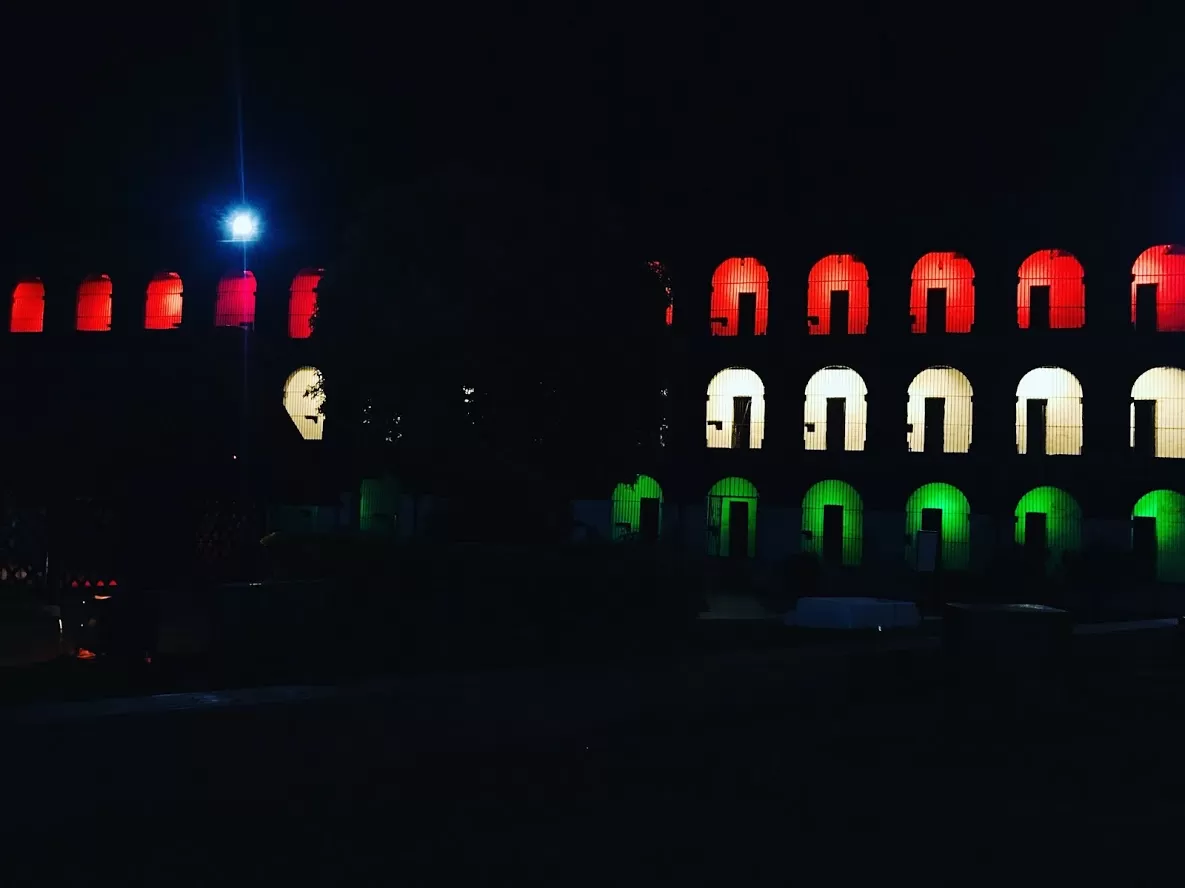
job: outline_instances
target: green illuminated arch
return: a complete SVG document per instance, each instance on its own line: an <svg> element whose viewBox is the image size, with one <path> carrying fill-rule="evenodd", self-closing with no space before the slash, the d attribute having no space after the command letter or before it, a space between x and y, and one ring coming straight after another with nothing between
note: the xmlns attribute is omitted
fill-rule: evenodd
<svg viewBox="0 0 1185 888"><path fill-rule="evenodd" d="M810 538L803 537L803 550L823 557L824 507L833 505L842 507L842 564L852 566L861 564L863 547L863 505L858 492L848 483L838 480L827 480L816 483L807 491L802 503L803 519L802 530L810 532Z"/></svg>
<svg viewBox="0 0 1185 888"><path fill-rule="evenodd" d="M755 556L755 535L758 491L749 480L736 477L729 477L716 482L708 492L707 503L707 532L708 554L712 556L727 556L731 550L732 532L730 517L732 502L744 502L748 504L747 537L747 557Z"/></svg>
<svg viewBox="0 0 1185 888"><path fill-rule="evenodd" d="M1064 490L1050 486L1040 486L1026 493L1019 501L1015 510L1015 542L1024 547L1026 528L1025 516L1030 513L1042 513L1046 515L1046 545L1048 552L1045 562L1047 572L1058 570L1063 563L1065 552L1080 552L1082 543L1082 515L1080 506L1074 498Z"/></svg>
<svg viewBox="0 0 1185 888"><path fill-rule="evenodd" d="M393 532L396 528L400 487L398 481L389 477L365 479L361 482L359 502L359 529L366 532Z"/></svg>
<svg viewBox="0 0 1185 888"><path fill-rule="evenodd" d="M1157 544L1157 579L1166 582L1185 582L1185 496L1175 491L1160 489L1148 493L1140 498L1133 509L1132 518L1154 518Z"/></svg>
<svg viewBox="0 0 1185 888"><path fill-rule="evenodd" d="M663 494L661 486L655 479L647 475L639 474L633 484L620 483L615 487L612 497L612 538L615 542L625 536L639 531L641 520L641 503L643 499L655 498L659 500L659 530L661 534Z"/></svg>
<svg viewBox="0 0 1185 888"><path fill-rule="evenodd" d="M916 563L916 546L917 534L922 528L923 511L929 509L941 509L941 564L944 569L961 570L968 568L970 552L970 512L968 500L959 489L947 483L933 482L919 488L907 499L906 510L907 558L911 564Z"/></svg>

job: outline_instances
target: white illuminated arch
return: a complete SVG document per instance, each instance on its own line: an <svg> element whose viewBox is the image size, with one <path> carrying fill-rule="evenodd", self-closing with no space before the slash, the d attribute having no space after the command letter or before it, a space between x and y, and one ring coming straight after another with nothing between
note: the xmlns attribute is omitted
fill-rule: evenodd
<svg viewBox="0 0 1185 888"><path fill-rule="evenodd" d="M730 367L716 374L710 382L707 393L707 447L712 448L733 448L734 398L751 398L750 428L748 445L750 449L761 449L764 433L765 404L764 397L764 386L759 376L751 370L737 367Z"/></svg>
<svg viewBox="0 0 1185 888"><path fill-rule="evenodd" d="M968 453L972 438L972 406L973 390L968 378L960 371L952 367L936 366L925 369L914 378L908 387L907 422L910 428L907 434L909 452L923 452L925 440L925 403L927 398L945 398L943 453Z"/></svg>
<svg viewBox="0 0 1185 888"><path fill-rule="evenodd" d="M865 445L867 421L867 388L863 379L856 371L848 367L832 366L821 369L812 376L805 389L804 420L804 444L806 450L825 450L827 439L827 401L831 398L845 398L845 412L844 449L848 451L862 451Z"/></svg>
<svg viewBox="0 0 1185 888"><path fill-rule="evenodd" d="M286 380L283 392L283 405L304 440L322 440L324 428L324 417L320 414L320 409L325 400L322 391L310 391L319 383L320 373L315 367L305 366L297 369Z"/></svg>
<svg viewBox="0 0 1185 888"><path fill-rule="evenodd" d="M1046 441L1045 454L1050 455L1081 455L1083 439L1082 402L1082 388L1078 379L1069 371L1054 367L1038 367L1025 374L1018 385L1016 397L1016 444L1018 454L1027 454L1027 401L1035 399L1047 400L1046 417Z"/></svg>
<svg viewBox="0 0 1185 888"><path fill-rule="evenodd" d="M1149 370L1139 376L1133 385L1131 393L1129 446L1135 447L1135 400L1152 400L1156 401L1155 420L1155 458L1185 458L1185 370L1169 367L1158 367Z"/></svg>

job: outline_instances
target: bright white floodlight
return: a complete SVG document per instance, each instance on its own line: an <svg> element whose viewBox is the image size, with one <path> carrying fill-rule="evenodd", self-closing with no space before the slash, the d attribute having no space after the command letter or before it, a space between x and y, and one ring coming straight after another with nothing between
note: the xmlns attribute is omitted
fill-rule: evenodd
<svg viewBox="0 0 1185 888"><path fill-rule="evenodd" d="M237 210L230 215L227 223L231 240L238 242L248 242L256 239L259 232L258 218L251 212L247 210Z"/></svg>

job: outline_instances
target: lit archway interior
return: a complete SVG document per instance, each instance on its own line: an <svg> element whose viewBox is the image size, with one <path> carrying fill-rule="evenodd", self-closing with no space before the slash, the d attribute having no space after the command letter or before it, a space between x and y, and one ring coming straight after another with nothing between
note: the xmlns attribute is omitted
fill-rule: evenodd
<svg viewBox="0 0 1185 888"><path fill-rule="evenodd" d="M955 252L933 252L925 255L916 263L912 273L910 304L912 332L921 334L942 332L953 333L970 333L974 320L975 308L974 269L967 258Z"/></svg>
<svg viewBox="0 0 1185 888"><path fill-rule="evenodd" d="M923 530L936 530L940 534L939 566L944 569L963 570L970 565L970 510L967 498L959 489L947 483L933 482L918 488L907 500L906 511L907 559L911 565L916 565L918 533Z"/></svg>
<svg viewBox="0 0 1185 888"><path fill-rule="evenodd" d="M113 285L110 277L104 274L89 277L80 284L77 297L76 329L80 331L95 332L110 332L112 319L112 301Z"/></svg>
<svg viewBox="0 0 1185 888"><path fill-rule="evenodd" d="M291 285L289 308L289 338L309 338L313 332L311 322L317 307L317 290L324 272L320 269L304 269L297 274Z"/></svg>
<svg viewBox="0 0 1185 888"><path fill-rule="evenodd" d="M362 532L391 532L395 530L397 521L399 486L395 479L389 477L364 479L360 486L359 509L359 527Z"/></svg>
<svg viewBox="0 0 1185 888"><path fill-rule="evenodd" d="M228 273L218 284L215 314L215 327L253 327L255 320L256 294L257 283L255 277L250 270Z"/></svg>
<svg viewBox="0 0 1185 888"><path fill-rule="evenodd" d="M1138 443L1137 416L1140 402L1151 402L1150 407L1154 428L1153 443L1153 456L1160 458L1185 458L1185 373L1182 369L1169 367L1157 367L1144 372L1134 383L1131 393L1129 446L1136 448Z"/></svg>
<svg viewBox="0 0 1185 888"><path fill-rule="evenodd" d="M1185 496L1176 491L1162 489L1148 492L1136 502L1131 518L1149 518L1154 520L1156 555L1156 576L1158 580L1169 582L1185 582ZM1135 545L1135 534L1133 525L1133 545Z"/></svg>
<svg viewBox="0 0 1185 888"><path fill-rule="evenodd" d="M183 282L178 274L171 272L158 275L150 282L147 289L145 313L145 329L154 330L174 329L180 326L182 319L183 293Z"/></svg>
<svg viewBox="0 0 1185 888"><path fill-rule="evenodd" d="M1081 455L1083 441L1082 388L1077 378L1062 368L1040 367L1029 371L1019 382L1016 398L1016 434L1017 452L1022 455L1030 452L1029 439L1037 440L1042 434L1044 438L1043 453L1047 455ZM1043 416L1045 430L1028 428L1030 419L1036 421Z"/></svg>
<svg viewBox="0 0 1185 888"><path fill-rule="evenodd" d="M810 552L824 560L834 560L837 553L842 564L852 567L861 563L863 550L863 504L858 492L848 483L838 480L827 480L816 483L807 491L802 504L803 551ZM840 528L836 534L831 527ZM829 538L834 534L834 542Z"/></svg>
<svg viewBox="0 0 1185 888"><path fill-rule="evenodd" d="M942 434L940 442L931 441L931 447L938 446L938 453L968 453L972 442L972 415L973 393L971 384L965 375L954 367L929 367L914 377L908 389L907 414L907 439L909 452L921 453L926 451L928 420L932 430L941 426Z"/></svg>
<svg viewBox="0 0 1185 888"><path fill-rule="evenodd" d="M744 368L732 367L721 371L710 382L707 393L707 444L708 448L761 449L764 434L765 403L763 383L757 373Z"/></svg>
<svg viewBox="0 0 1185 888"><path fill-rule="evenodd" d="M1051 329L1074 329L1083 327L1085 322L1085 295L1084 270L1080 262L1071 253L1060 250L1041 250L1028 257L1020 266L1017 301L1018 325L1022 329L1047 327Z"/></svg>
<svg viewBox="0 0 1185 888"><path fill-rule="evenodd" d="M19 282L13 291L9 330L13 333L42 333L44 328L45 290L43 283L37 279Z"/></svg>
<svg viewBox="0 0 1185 888"><path fill-rule="evenodd" d="M1046 553L1045 564L1046 572L1054 572L1060 569L1064 563L1066 553L1078 553L1082 546L1082 514L1080 506L1072 496L1062 489L1049 486L1041 486L1030 491L1021 498L1015 509L1015 542L1022 547L1026 546L1028 530L1032 523L1031 515L1043 515Z"/></svg>
<svg viewBox="0 0 1185 888"><path fill-rule="evenodd" d="M612 539L616 541L641 532L643 523L644 501L655 501L654 525L653 530L656 536L661 532L663 494L661 487L655 479L650 476L639 474L633 484L619 483L614 489L612 499Z"/></svg>
<svg viewBox="0 0 1185 888"><path fill-rule="evenodd" d="M711 334L719 336L756 335L766 335L768 324L768 271L756 258L729 258L717 268L712 277L711 318Z"/></svg>
<svg viewBox="0 0 1185 888"><path fill-rule="evenodd" d="M1146 288L1151 298L1149 304L1155 307L1155 330L1166 332L1185 332L1185 247L1178 245L1160 245L1144 251L1136 260L1132 268L1131 319L1133 325L1141 326L1139 305L1141 288Z"/></svg>
<svg viewBox="0 0 1185 888"><path fill-rule="evenodd" d="M305 366L294 371L285 382L283 393L283 403L285 409L303 438L307 440L322 440L325 419L320 410L324 402L324 395L319 391L312 391L319 383L320 373L315 367Z"/></svg>
<svg viewBox="0 0 1185 888"><path fill-rule="evenodd" d="M851 368L834 366L824 368L815 373L808 382L805 391L804 416L804 434L805 450L842 449L848 451L862 451L865 445L867 421L867 388L861 376ZM829 448L829 421L843 421L842 436L838 429L832 429Z"/></svg>
<svg viewBox="0 0 1185 888"><path fill-rule="evenodd" d="M808 279L808 333L815 335L828 335L832 333L865 334L868 326L869 310L869 276L865 264L851 254L832 254L818 261L811 270ZM833 329L833 321L841 323L846 320L845 329Z"/></svg>
<svg viewBox="0 0 1185 888"><path fill-rule="evenodd" d="M756 487L748 480L736 477L730 477L718 481L709 491L707 499L707 537L708 555L715 556L753 557L755 553L757 503L758 495Z"/></svg>

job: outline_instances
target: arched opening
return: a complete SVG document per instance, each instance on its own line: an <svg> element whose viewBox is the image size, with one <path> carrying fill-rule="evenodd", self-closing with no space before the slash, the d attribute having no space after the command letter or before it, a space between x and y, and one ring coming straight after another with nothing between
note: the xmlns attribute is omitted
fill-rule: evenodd
<svg viewBox="0 0 1185 888"><path fill-rule="evenodd" d="M743 558L754 557L756 540L757 489L750 481L736 477L729 477L721 480L712 486L707 496L707 543L709 556Z"/></svg>
<svg viewBox="0 0 1185 888"><path fill-rule="evenodd" d="M1030 371L1019 381L1016 397L1016 441L1018 454L1053 455L1081 455L1083 442L1082 389L1077 378L1071 372L1055 367L1040 367Z"/></svg>
<svg viewBox="0 0 1185 888"><path fill-rule="evenodd" d="M967 258L955 252L931 252L920 258L913 268L910 303L912 333L920 334L953 333L969 333L973 327L975 310L974 269Z"/></svg>
<svg viewBox="0 0 1185 888"><path fill-rule="evenodd" d="M619 483L614 490L612 498L612 537L614 541L635 539L644 542L656 542L661 532L663 497L661 486L651 477L640 473L632 484Z"/></svg>
<svg viewBox="0 0 1185 888"><path fill-rule="evenodd" d="M10 333L42 333L44 328L45 290L43 283L38 279L30 279L17 284L13 292L10 319Z"/></svg>
<svg viewBox="0 0 1185 888"><path fill-rule="evenodd" d="M649 261L648 265L652 272L658 277L665 292L665 307L664 318L666 327L673 325L673 299L669 276L664 264L660 261L654 261Z"/></svg>
<svg viewBox="0 0 1185 888"><path fill-rule="evenodd" d="M943 366L926 368L912 380L908 389L907 414L907 437L909 453L968 453L972 442L972 414L973 392L968 378L957 369Z"/></svg>
<svg viewBox="0 0 1185 888"><path fill-rule="evenodd" d="M112 319L112 301L113 285L109 276L103 274L88 277L80 284L77 295L76 327L77 331L96 332L110 332Z"/></svg>
<svg viewBox="0 0 1185 888"><path fill-rule="evenodd" d="M320 411L325 399L318 387L320 374L316 368L309 366L297 368L286 380L283 391L283 406L304 440L322 440L324 427L324 418Z"/></svg>
<svg viewBox="0 0 1185 888"><path fill-rule="evenodd" d="M756 373L745 368L731 367L717 373L710 382L707 393L707 444L708 448L761 449L764 434L765 401L763 383Z"/></svg>
<svg viewBox="0 0 1185 888"><path fill-rule="evenodd" d="M868 272L864 263L851 254L832 254L818 261L811 270L808 279L808 333L815 335L866 334L869 314L869 295Z"/></svg>
<svg viewBox="0 0 1185 888"><path fill-rule="evenodd" d="M863 548L863 505L858 492L848 483L837 480L827 480L816 483L807 491L802 504L802 525L803 551L813 553L825 564L853 566L861 564Z"/></svg>
<svg viewBox="0 0 1185 888"><path fill-rule="evenodd" d="M1148 370L1139 376L1132 387L1130 413L1130 446L1142 455L1160 458L1185 458L1185 370L1169 367L1159 367Z"/></svg>
<svg viewBox="0 0 1185 888"><path fill-rule="evenodd" d="M749 336L766 334L768 323L768 273L765 267L754 258L731 258L722 263L713 274L711 304L711 334L719 336Z"/></svg>
<svg viewBox="0 0 1185 888"><path fill-rule="evenodd" d="M182 319L183 283L179 275L172 272L156 275L147 287L145 314L145 329L152 330L174 329L180 326Z"/></svg>
<svg viewBox="0 0 1185 888"><path fill-rule="evenodd" d="M919 488L909 497L906 507L907 562L918 570L965 570L970 564L970 512L968 500L959 489L947 483L933 482Z"/></svg>
<svg viewBox="0 0 1185 888"><path fill-rule="evenodd" d="M1145 250L1136 260L1132 269L1131 322L1138 332L1185 332L1185 247L1178 245L1161 245Z"/></svg>
<svg viewBox="0 0 1185 888"><path fill-rule="evenodd" d="M398 513L399 484L396 480L389 477L364 479L360 486L359 509L359 528L362 532L385 533L393 533L396 529Z"/></svg>
<svg viewBox="0 0 1185 888"><path fill-rule="evenodd" d="M861 376L850 367L830 366L815 373L808 382L805 391L804 416L804 442L806 450L861 451L865 447L867 419L867 388Z"/></svg>
<svg viewBox="0 0 1185 888"><path fill-rule="evenodd" d="M311 322L317 307L317 290L324 272L320 269L302 269L294 279L291 286L289 308L289 322L288 326L290 338L309 338L313 332Z"/></svg>
<svg viewBox="0 0 1185 888"><path fill-rule="evenodd" d="M1139 499L1132 512L1132 546L1138 569L1148 579L1154 578L1164 582L1185 582L1185 496L1175 491L1160 489L1148 493Z"/></svg>
<svg viewBox="0 0 1185 888"><path fill-rule="evenodd" d="M218 284L215 314L215 326L253 328L255 318L257 280L250 270L231 272L224 276Z"/></svg>
<svg viewBox="0 0 1185 888"><path fill-rule="evenodd" d="M1021 329L1075 329L1083 327L1085 322L1085 297L1084 270L1081 264L1071 253L1060 250L1041 250L1028 257L1020 266L1017 302L1018 324Z"/></svg>
<svg viewBox="0 0 1185 888"><path fill-rule="evenodd" d="M1050 486L1041 486L1030 491L1021 498L1015 509L1015 541L1024 553L1026 561L1044 573L1057 573L1063 568L1068 553L1080 552L1082 544L1082 511L1076 500L1064 490Z"/></svg>

